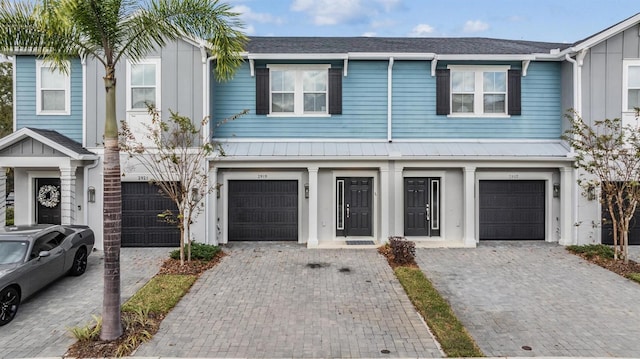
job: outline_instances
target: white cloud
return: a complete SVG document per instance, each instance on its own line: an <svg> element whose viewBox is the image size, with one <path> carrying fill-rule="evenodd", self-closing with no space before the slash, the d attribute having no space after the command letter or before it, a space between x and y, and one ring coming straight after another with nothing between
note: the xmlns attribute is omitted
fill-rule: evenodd
<svg viewBox="0 0 640 359"><path fill-rule="evenodd" d="M282 18L276 17L268 13L259 13L255 12L249 7L245 5L237 5L230 10L241 14L240 17L247 23L251 22L266 23L277 24L281 24L284 22Z"/></svg>
<svg viewBox="0 0 640 359"><path fill-rule="evenodd" d="M413 28L409 35L413 37L422 37L427 36L433 33L435 29L430 25L426 24L419 24Z"/></svg>
<svg viewBox="0 0 640 359"><path fill-rule="evenodd" d="M392 10L398 6L401 2L401 0L375 0L383 6L386 12L388 12Z"/></svg>
<svg viewBox="0 0 640 359"><path fill-rule="evenodd" d="M376 32L366 32L361 35L361 36L366 37L374 37L376 36Z"/></svg>
<svg viewBox="0 0 640 359"><path fill-rule="evenodd" d="M465 24L463 30L464 32L471 33L481 32L485 31L489 29L489 24L486 23L480 20L468 20Z"/></svg>
<svg viewBox="0 0 640 359"><path fill-rule="evenodd" d="M313 19L314 24L319 25L335 25L340 23L360 21L368 16L370 9L363 5L362 0L294 0L291 6L291 11L304 12L310 15Z"/></svg>

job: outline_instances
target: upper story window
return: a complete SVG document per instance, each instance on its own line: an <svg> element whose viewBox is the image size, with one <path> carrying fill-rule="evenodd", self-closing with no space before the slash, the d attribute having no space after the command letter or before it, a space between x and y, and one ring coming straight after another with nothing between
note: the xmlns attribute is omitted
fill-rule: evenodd
<svg viewBox="0 0 640 359"><path fill-rule="evenodd" d="M328 66L298 66L294 67L289 65L273 65L268 67L270 71L271 114L292 114L297 115L320 114L328 114L328 99L327 95L328 81Z"/></svg>
<svg viewBox="0 0 640 359"><path fill-rule="evenodd" d="M639 107L640 109L640 59L636 59L632 60L624 60L623 72L623 112L629 112L634 111L634 108Z"/></svg>
<svg viewBox="0 0 640 359"><path fill-rule="evenodd" d="M282 65L278 64L256 69L256 113L277 116L319 116L334 114L340 114L342 109L342 89L341 85L342 69L338 68L331 68L327 65Z"/></svg>
<svg viewBox="0 0 640 359"><path fill-rule="evenodd" d="M436 75L437 97L437 114L459 117L499 117L513 115L520 115L520 78L521 74L520 70L510 70L509 66L483 66L449 65L447 69L437 70Z"/></svg>
<svg viewBox="0 0 640 359"><path fill-rule="evenodd" d="M36 78L36 113L39 115L70 115L70 75L58 70L55 70L52 66L41 60L36 60L36 69L37 73Z"/></svg>
<svg viewBox="0 0 640 359"><path fill-rule="evenodd" d="M127 62L127 109L135 111L147 111L147 106L150 105L160 109L160 59L147 59L136 63Z"/></svg>

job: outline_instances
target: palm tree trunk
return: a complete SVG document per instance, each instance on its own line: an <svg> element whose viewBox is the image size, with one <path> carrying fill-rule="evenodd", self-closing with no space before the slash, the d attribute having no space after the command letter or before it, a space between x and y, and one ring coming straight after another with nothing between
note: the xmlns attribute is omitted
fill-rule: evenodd
<svg viewBox="0 0 640 359"><path fill-rule="evenodd" d="M103 230L104 242L104 281L103 304L103 322L100 336L101 340L110 341L115 340L122 335L120 299L120 257L121 235L121 184L120 155L118 139L118 129L115 112L116 108L116 84L112 67L110 72L108 68L104 79L106 92L105 146L103 167L104 190L103 194L104 200L104 226Z"/></svg>

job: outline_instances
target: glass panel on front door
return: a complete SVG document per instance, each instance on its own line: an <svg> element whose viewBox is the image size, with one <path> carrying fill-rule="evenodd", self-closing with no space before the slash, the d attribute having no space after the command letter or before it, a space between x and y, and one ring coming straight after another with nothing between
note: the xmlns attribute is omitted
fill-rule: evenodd
<svg viewBox="0 0 640 359"><path fill-rule="evenodd" d="M404 178L404 201L405 205L404 236L440 236L440 178L421 178Z"/></svg>
<svg viewBox="0 0 640 359"><path fill-rule="evenodd" d="M373 207L372 200L372 185L373 179L369 177L343 177L337 178L336 185L336 236L372 236L372 211Z"/></svg>

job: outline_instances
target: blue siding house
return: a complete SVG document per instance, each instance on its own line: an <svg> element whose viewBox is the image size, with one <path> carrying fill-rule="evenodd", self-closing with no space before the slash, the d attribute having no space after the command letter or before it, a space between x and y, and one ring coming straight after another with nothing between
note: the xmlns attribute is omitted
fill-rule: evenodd
<svg viewBox="0 0 640 359"><path fill-rule="evenodd" d="M639 14L575 44L478 38L251 37L243 56L245 60L231 81L218 82L210 71L214 60L211 51L192 39L179 39L136 63L126 60L118 70L118 116L138 131L150 120L137 98L144 92L167 115L170 108L197 121L210 116L206 131L224 150L207 161L210 185L219 189L206 198L206 209L194 225L195 240L216 244L237 241L290 241L311 247L376 246L393 236L405 236L421 246L475 247L481 241L514 239L556 242L563 244L599 242L602 234L598 226L587 227L576 224L596 222L601 212L597 203L582 198L577 187L572 150L560 139L567 125L563 114L574 108L588 118L629 116L628 103L636 100L621 95L635 91L631 77L640 72ZM96 247L102 248L102 134L104 109L101 66L90 59L70 59L70 72L61 74L30 54L11 54L15 68L15 133L0 140L0 167L14 167L16 179L16 223L51 222L89 224L98 235ZM166 204L149 182L149 174L123 155L123 246L177 246L177 234L153 220ZM40 187L53 184L61 187L58 208L43 208L36 199ZM245 109L248 113L233 121L224 121ZM0 195L7 189L0 178Z"/></svg>

